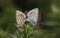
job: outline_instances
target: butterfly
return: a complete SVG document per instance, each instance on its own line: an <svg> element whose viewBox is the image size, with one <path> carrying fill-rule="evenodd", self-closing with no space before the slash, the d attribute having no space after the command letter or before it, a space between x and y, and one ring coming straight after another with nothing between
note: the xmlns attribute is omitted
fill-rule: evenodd
<svg viewBox="0 0 60 38"><path fill-rule="evenodd" d="M16 13L16 21L18 26L22 26L26 21L29 21L32 25L36 25L37 24L38 14L38 8L37 8L30 10L27 14L26 16L23 12L17 10ZM27 17L27 18L26 19L26 17Z"/></svg>

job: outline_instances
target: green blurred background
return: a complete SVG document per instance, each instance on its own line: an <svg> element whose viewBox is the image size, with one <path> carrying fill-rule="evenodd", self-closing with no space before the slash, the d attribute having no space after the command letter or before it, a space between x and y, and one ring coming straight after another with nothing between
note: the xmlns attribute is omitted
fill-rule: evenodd
<svg viewBox="0 0 60 38"><path fill-rule="evenodd" d="M0 38L8 38L8 34L6 33L10 32L8 33L12 33L16 31L16 15L15 17L16 13L16 10L22 10L20 11L25 12L27 9L28 11L34 8L38 8L39 10L39 18L38 25L36 26L40 26L36 28L38 28L36 31L35 38L60 38L60 0L0 0ZM11 38L11 37L10 36L10 38Z"/></svg>

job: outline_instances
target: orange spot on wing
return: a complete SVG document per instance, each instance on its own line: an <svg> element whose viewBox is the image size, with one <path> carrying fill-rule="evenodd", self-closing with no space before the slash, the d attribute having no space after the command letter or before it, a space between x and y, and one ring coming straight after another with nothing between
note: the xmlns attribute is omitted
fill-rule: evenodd
<svg viewBox="0 0 60 38"><path fill-rule="evenodd" d="M25 17L21 14L20 14L18 15L16 16L21 16Z"/></svg>
<svg viewBox="0 0 60 38"><path fill-rule="evenodd" d="M33 13L28 14L31 15Z"/></svg>

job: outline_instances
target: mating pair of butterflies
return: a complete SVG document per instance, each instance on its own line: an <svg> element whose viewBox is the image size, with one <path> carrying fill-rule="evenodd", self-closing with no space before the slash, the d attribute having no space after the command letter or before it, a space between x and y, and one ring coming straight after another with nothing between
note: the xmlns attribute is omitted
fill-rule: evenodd
<svg viewBox="0 0 60 38"><path fill-rule="evenodd" d="M38 14L38 8L37 8L30 10L26 16L23 12L19 11L16 11L16 16L17 26L21 26L27 21L29 21L33 26L37 24ZM26 19L26 17L27 17L27 18Z"/></svg>

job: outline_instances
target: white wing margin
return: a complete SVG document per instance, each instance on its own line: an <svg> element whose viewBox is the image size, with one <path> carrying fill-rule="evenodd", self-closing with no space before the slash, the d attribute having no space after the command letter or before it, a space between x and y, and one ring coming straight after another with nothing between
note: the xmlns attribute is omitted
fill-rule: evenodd
<svg viewBox="0 0 60 38"><path fill-rule="evenodd" d="M17 26L22 26L26 20L26 18L25 14L20 11L16 11L16 18Z"/></svg>
<svg viewBox="0 0 60 38"><path fill-rule="evenodd" d="M36 25L37 24L38 14L38 8L34 8L36 9L32 9L32 10L28 12L27 17L28 17L27 20L28 21L33 25Z"/></svg>

